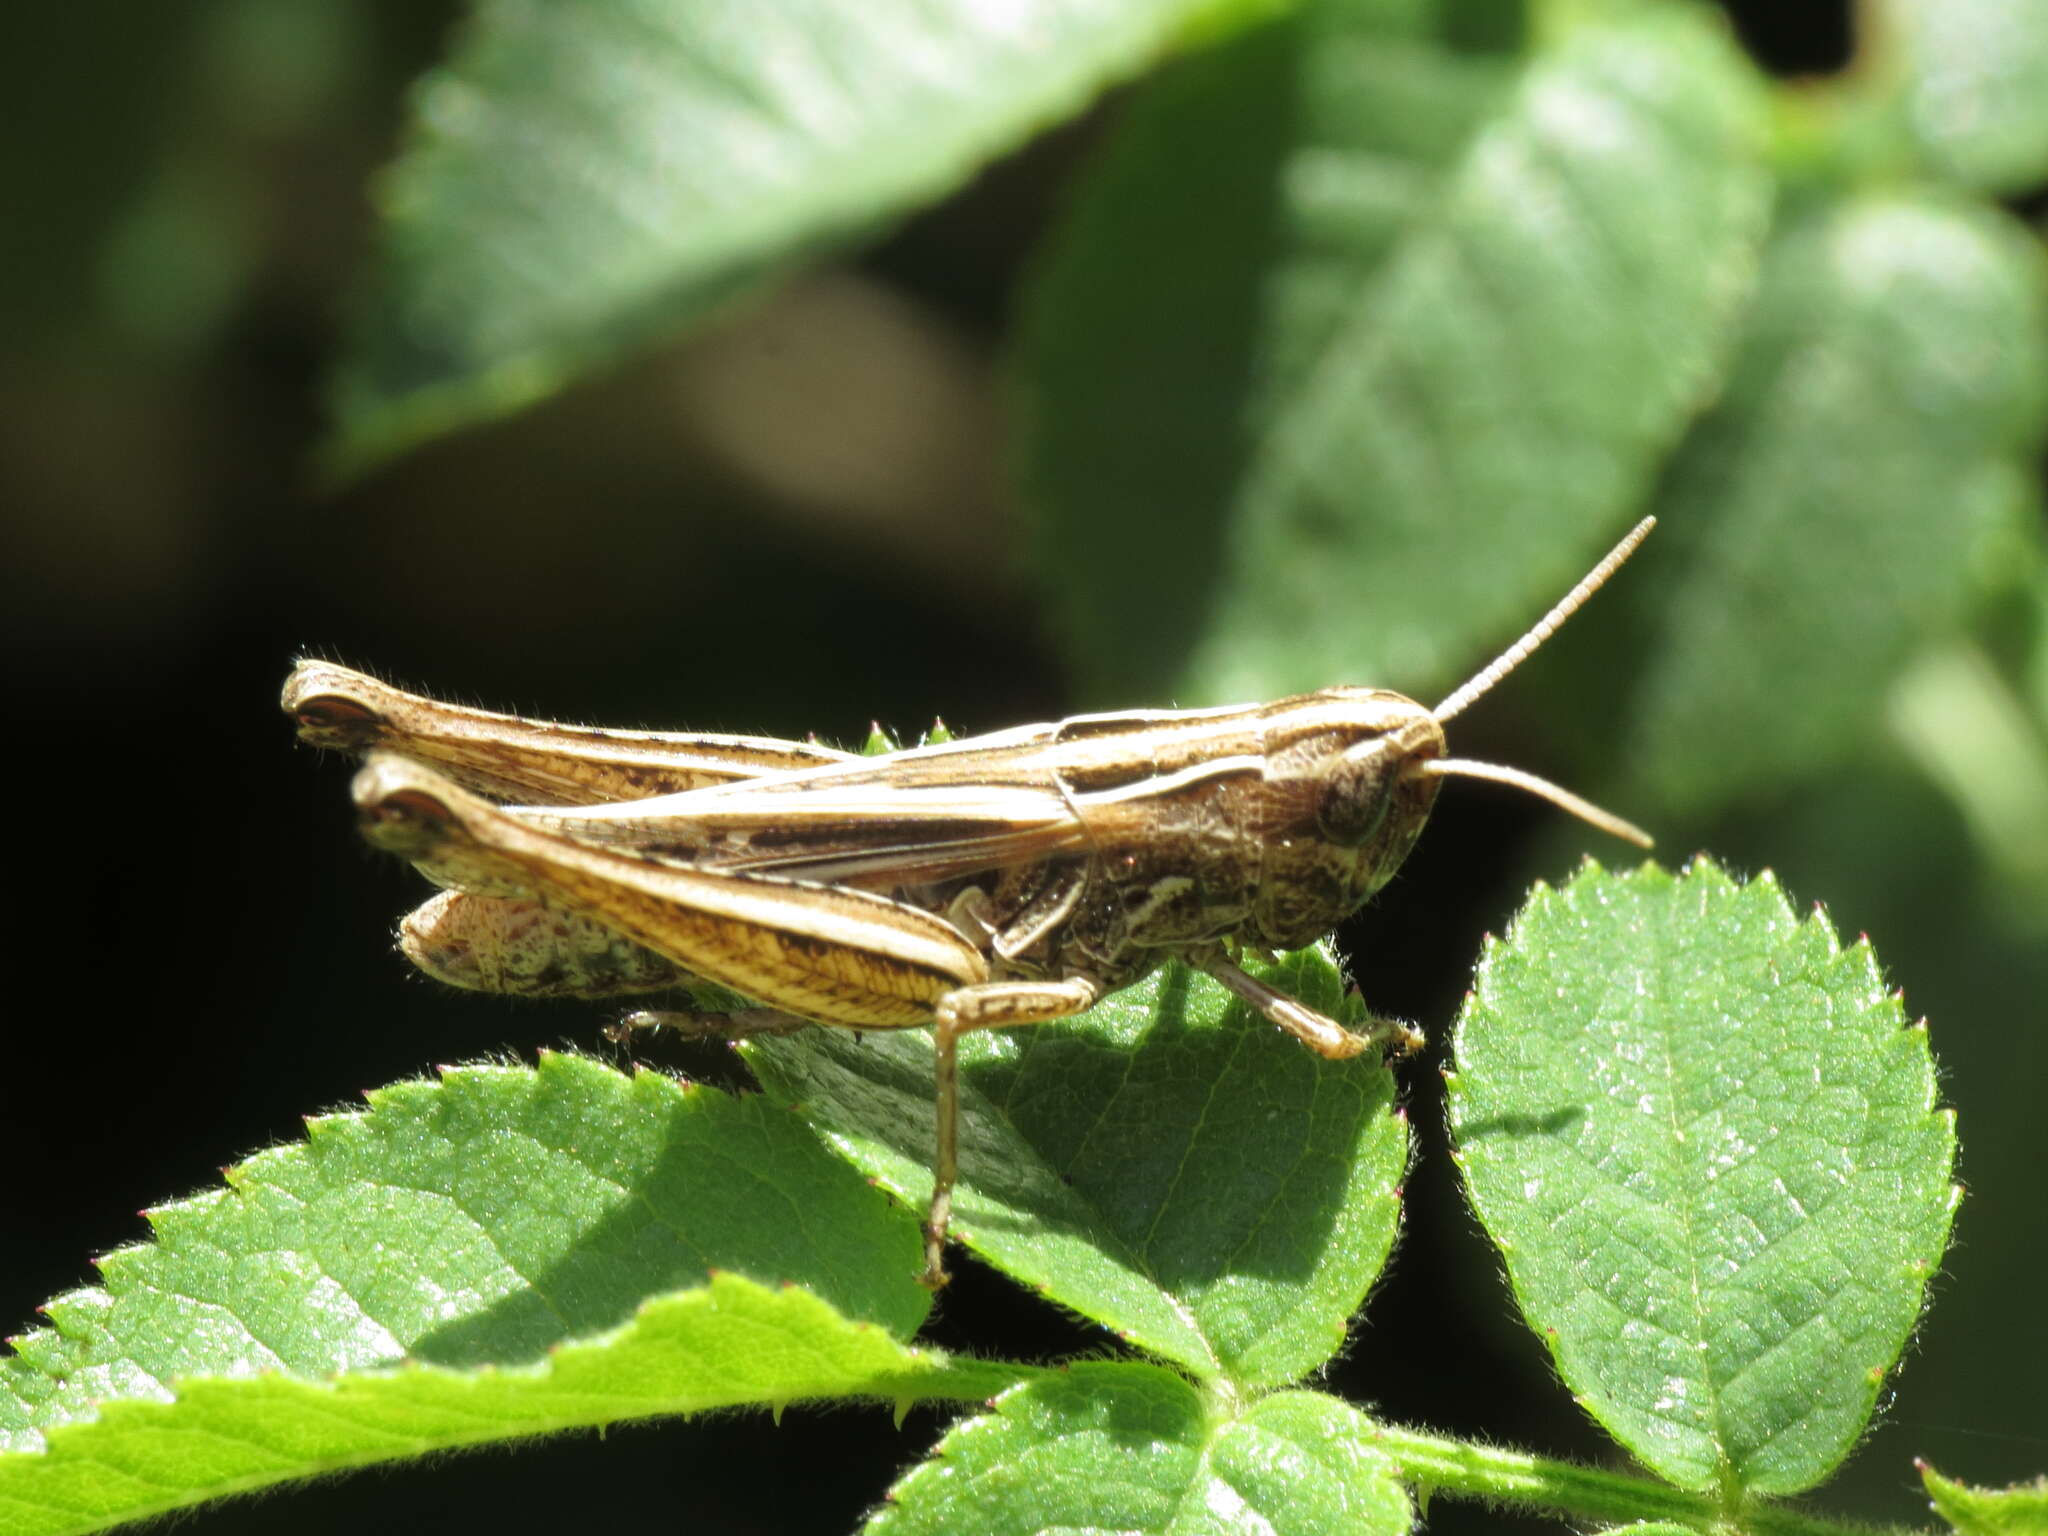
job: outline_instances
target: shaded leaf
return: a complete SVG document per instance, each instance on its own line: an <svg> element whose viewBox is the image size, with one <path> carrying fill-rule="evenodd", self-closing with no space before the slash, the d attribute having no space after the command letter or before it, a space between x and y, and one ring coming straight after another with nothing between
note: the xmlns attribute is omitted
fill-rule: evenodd
<svg viewBox="0 0 2048 1536"><path fill-rule="evenodd" d="M1723 364L1728 319L1746 290L1763 230L1766 194L1753 75L1714 27L1676 7L1581 31L1516 75L1497 58L1455 52L1367 1L1330 2L1184 64L1136 103L1062 234L1029 303L1021 357L1024 471L1071 654L1087 693L1110 702L1258 697L1345 680L1438 688L1544 608L1622 528Z"/></svg>
<svg viewBox="0 0 2048 1536"><path fill-rule="evenodd" d="M1680 1486L1783 1494L1809 1487L1830 1473L1855 1443L1918 1315L1926 1282L1941 1258L1954 1208L1952 1115L1938 1109L1924 1029L1908 1027L1865 942L1843 951L1821 915L1800 922L1768 875L1743 886L1702 860L1678 877L1652 866L1613 876L1591 865L1561 889L1538 888L1504 940L1490 943L1457 1031L1450 1108L1472 1204L1505 1258L1519 1303L1581 1403L1645 1464Z"/></svg>
<svg viewBox="0 0 2048 1536"><path fill-rule="evenodd" d="M1658 506L1664 522L1644 561L1669 579L1628 583L1626 601L1655 603L1629 733L1635 772L1670 803L1697 810L1839 764L1881 723L1885 688L1922 639L1956 621L1972 591L1972 565L1989 537L2027 520L2048 370L2048 313L2039 248L2001 213L1888 195L1844 203L1794 224L1772 244L1743 350L1725 397L1675 459Z"/></svg>
<svg viewBox="0 0 2048 1536"><path fill-rule="evenodd" d="M150 1212L155 1239L103 1259L103 1286L58 1297L46 1309L53 1326L14 1340L17 1356L0 1361L0 1446L34 1449L51 1426L94 1416L111 1400L161 1401L181 1378L277 1374L313 1379L422 1361L445 1366L507 1366L537 1361L562 1342L622 1325L648 1296L703 1283L714 1270L804 1284L843 1314L906 1337L922 1323L929 1301L914 1283L920 1248L914 1223L819 1145L800 1121L757 1097L738 1099L645 1072L630 1079L588 1060L551 1054L535 1069L475 1066L373 1092L369 1112L310 1121L308 1143L265 1152L229 1172L228 1187Z"/></svg>
<svg viewBox="0 0 2048 1536"><path fill-rule="evenodd" d="M2034 0L1881 0L1871 8L1870 25L1878 36L1880 66L1899 79L1911 130L1937 169L1950 178L1993 193L2020 193L2048 182L2048 13Z"/></svg>
<svg viewBox="0 0 2048 1536"><path fill-rule="evenodd" d="M566 7L482 0L450 60L419 88L410 143L384 183L385 245L335 385L343 463L375 459L454 425L502 413L540 398L591 366L696 320L738 292L962 184L979 166L1081 108L1108 83L1144 68L1195 12L1217 25L1236 9L1200 0L1025 0L1001 6L872 0L857 6L802 0L770 6L715 0L682 7L599 0Z"/></svg>
<svg viewBox="0 0 2048 1536"><path fill-rule="evenodd" d="M963 1044L962 1175L953 1235L997 1267L1149 1352L1244 1385L1277 1385L1305 1375L1333 1355L1390 1248L1398 1220L1397 1184L1406 1162L1406 1124L1393 1111L1391 1074L1370 1059L1326 1063L1258 1017L1206 976L1174 964L1069 1023L982 1034ZM771 1092L791 1098L862 1169L919 1211L929 1198L933 1132L931 1045L925 1031L863 1036L817 1030L748 1044L747 1057ZM1364 1018L1325 952L1309 950L1258 971L1287 993L1348 1022Z"/></svg>

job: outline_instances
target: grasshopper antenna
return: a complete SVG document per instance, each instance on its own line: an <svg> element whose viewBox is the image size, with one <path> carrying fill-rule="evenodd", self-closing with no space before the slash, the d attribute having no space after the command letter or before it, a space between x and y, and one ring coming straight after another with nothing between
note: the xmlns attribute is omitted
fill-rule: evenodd
<svg viewBox="0 0 2048 1536"><path fill-rule="evenodd" d="M1431 712L1439 725L1459 714L1496 685L1557 631L1627 560L1655 526L1655 517L1645 517L1526 633L1498 657L1453 692ZM1633 824L1544 779L1520 769L1458 758L1437 758L1420 761L1414 770L1431 776L1462 776L1489 780L1525 790L1608 833L1646 848L1653 846L1651 836Z"/></svg>
<svg viewBox="0 0 2048 1536"><path fill-rule="evenodd" d="M1456 716L1486 693L1553 635L1611 576L1627 560L1655 526L1656 518L1647 515L1583 578L1513 645L1451 694L1431 712L1440 724Z"/></svg>

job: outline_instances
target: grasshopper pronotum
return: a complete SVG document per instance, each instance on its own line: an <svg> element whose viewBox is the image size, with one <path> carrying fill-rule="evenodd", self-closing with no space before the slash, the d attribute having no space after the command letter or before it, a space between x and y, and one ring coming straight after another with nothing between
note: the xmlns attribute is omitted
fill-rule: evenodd
<svg viewBox="0 0 2048 1536"><path fill-rule="evenodd" d="M1277 1025L1329 1059L1421 1043L1414 1029L1385 1020L1361 1035L1263 984L1234 963L1240 947L1291 950L1326 934L1389 880L1417 839L1444 776L1486 777L1534 792L1605 831L1648 846L1641 830L1528 773L1447 757L1443 726L1527 657L1624 561L1653 525L1647 518L1515 644L1432 710L1391 691L1339 686L1262 705L1085 716L869 757L772 739L584 729L436 703L330 663L300 662L281 700L304 740L366 755L353 789L368 840L411 861L445 889L401 923L401 949L422 969L456 986L527 995L614 996L712 979L767 1006L714 1021L733 1034L819 1023L861 1030L931 1026L935 1035L937 1140L922 1283L938 1287L957 1165L957 1044L965 1033L1069 1018L1176 957L1208 972Z"/></svg>

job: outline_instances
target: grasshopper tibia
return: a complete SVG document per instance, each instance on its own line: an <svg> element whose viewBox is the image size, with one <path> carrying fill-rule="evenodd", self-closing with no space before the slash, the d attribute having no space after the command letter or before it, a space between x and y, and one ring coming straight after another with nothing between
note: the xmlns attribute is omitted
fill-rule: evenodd
<svg viewBox="0 0 2048 1536"><path fill-rule="evenodd" d="M958 1041L965 1035L980 1030L1049 1022L1087 1011L1103 995L1101 985L1083 976L1059 981L994 982L956 991L941 1000L935 1012L935 1087L937 1134L933 1192L924 1226L925 1266L918 1280L934 1292L948 1283L943 1259L958 1168Z"/></svg>

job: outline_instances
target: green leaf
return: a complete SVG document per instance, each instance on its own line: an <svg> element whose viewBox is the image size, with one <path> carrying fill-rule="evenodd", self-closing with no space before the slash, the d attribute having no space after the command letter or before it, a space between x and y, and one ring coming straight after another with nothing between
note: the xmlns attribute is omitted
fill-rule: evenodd
<svg viewBox="0 0 2048 1536"><path fill-rule="evenodd" d="M1939 1108L1924 1028L1908 1026L1865 941L1843 951L1821 914L1800 922L1768 874L1742 886L1703 859L1676 877L1652 865L1618 876L1591 865L1560 890L1539 887L1503 941L1490 942L1458 1029L1450 1112L1473 1206L1504 1257L1519 1303L1582 1405L1647 1466L1683 1487L1790 1494L1822 1480L1851 1449L1918 1316L1926 1283L1940 1260L1955 1206L1953 1116Z"/></svg>
<svg viewBox="0 0 2048 1536"><path fill-rule="evenodd" d="M14 1340L15 1355L0 1360L0 1447L35 1454L64 1426L102 1420L120 1404L184 1405L195 1377L325 1382L420 1365L500 1370L539 1364L569 1341L626 1325L648 1298L729 1274L805 1285L855 1332L906 1337L923 1322L929 1300L914 1282L921 1249L915 1222L819 1145L801 1121L757 1096L738 1099L645 1072L630 1079L587 1059L549 1055L537 1069L477 1066L373 1092L369 1112L310 1121L307 1143L266 1152L229 1172L227 1187L149 1213L156 1239L103 1259L104 1285L59 1297L45 1309L53 1325ZM74 1508L135 1513L341 1465L414 1453L454 1431L432 1429L309 1446L301 1459L274 1447L254 1464L237 1455L224 1472L176 1471L161 1499L125 1482L80 1482ZM803 1341L815 1324L778 1313L797 1334L757 1339L770 1358L749 1372L724 1371L725 1386L686 1387L672 1370L647 1413L743 1401L779 1402L831 1387L833 1367ZM747 1341L750 1314L723 1310L716 1289L692 1328L729 1328L727 1355ZM229 1397L219 1412L264 1415L261 1402ZM137 1435L188 1432L143 1416ZM623 1411L607 1403L576 1422L600 1422ZM537 1433L522 1421L501 1433Z"/></svg>
<svg viewBox="0 0 2048 1536"><path fill-rule="evenodd" d="M1882 44L1878 57L1882 71L1897 77L1911 130L1937 171L1972 187L1999 194L2021 193L2048 182L2048 15L2035 0L1877 0L1868 22Z"/></svg>
<svg viewBox="0 0 2048 1536"><path fill-rule="evenodd" d="M1881 722L1883 694L1911 650L1958 618L1973 588L1973 559L2033 506L2048 357L2042 254L2028 235L2003 214L1920 198L1884 196L1843 203L1798 222L1774 242L1728 394L1674 461L1659 507L1665 521L1644 562L1670 578L1625 584L1625 601L1655 602L1644 623L1655 632L1630 714L1635 771L1671 804L1707 811L1734 794L1825 771L1847 759Z"/></svg>
<svg viewBox="0 0 2048 1536"><path fill-rule="evenodd" d="M969 1421L947 1437L933 1458L904 1476L866 1530L873 1536L974 1531L997 1535L1090 1530L1197 1536L1254 1530L1280 1535L1406 1533L1414 1517L1392 1463L1369 1446L1370 1422L1341 1401L1313 1393L1291 1391L1238 1404L1205 1398L1187 1382L1158 1367L1140 1364L1083 1363L1004 1395L989 1414Z"/></svg>
<svg viewBox="0 0 2048 1536"><path fill-rule="evenodd" d="M1676 6L1577 33L1517 75L1496 58L1454 52L1364 0L1326 4L1182 65L1138 101L1063 232L1029 302L1020 357L1024 471L1070 652L1086 692L1103 699L1259 697L1347 680L1436 688L1539 613L1627 523L1690 415L1721 373L1729 317L1746 291L1763 231L1767 190L1753 74L1714 27Z"/></svg>
<svg viewBox="0 0 2048 1536"><path fill-rule="evenodd" d="M0 1454L0 1530L11 1536L46 1536L89 1531L289 1480L454 1449L648 1417L746 1405L781 1407L795 1399L873 1398L903 1407L919 1397L985 1398L1028 1372L908 1349L871 1324L851 1322L807 1291L769 1289L737 1276L719 1274L702 1288L651 1301L625 1326L600 1339L562 1344L533 1366L459 1370L416 1364L308 1380L273 1368L260 1376L178 1379L158 1387L153 1400L129 1395L101 1406L96 1419L50 1430L47 1449Z"/></svg>
<svg viewBox="0 0 2048 1536"><path fill-rule="evenodd" d="M452 426L506 412L544 396L586 369L698 320L735 294L961 185L979 166L1081 108L1105 86L1148 65L1192 13L1219 10L1201 0L1021 0L1000 6L965 3L703 0L683 7L600 0L566 6L483 0L450 61L421 85L409 145L383 185L384 249L334 386L343 465L371 461Z"/></svg>
<svg viewBox="0 0 2048 1536"><path fill-rule="evenodd" d="M1948 1479L1922 1462L1919 1470L1935 1511L1961 1536L2040 1536L2048 1531L2048 1478L2000 1489L1977 1488Z"/></svg>
<svg viewBox="0 0 2048 1536"><path fill-rule="evenodd" d="M1203 1376L1221 1375L1244 1387L1294 1381L1330 1358L1385 1259L1399 1221L1396 1188L1406 1162L1406 1125L1393 1111L1391 1074L1369 1059L1326 1063L1260 1018L1206 976L1174 964L1071 1022L975 1036L962 1047L961 1162L953 1235L1002 1270L1141 1347ZM856 1165L919 1211L929 1199L933 1130L931 1046L926 1031L862 1037L820 1030L749 1043L746 1056L772 1092L792 1099ZM1365 1017L1325 953L1310 949L1255 972L1310 1005L1352 1023Z"/></svg>

